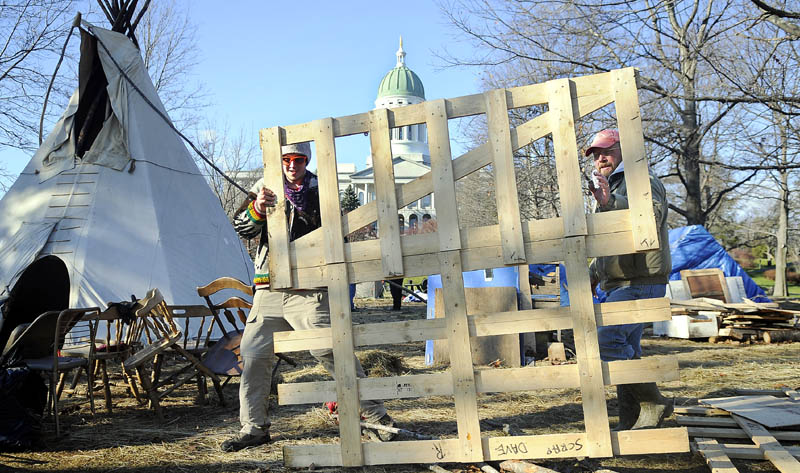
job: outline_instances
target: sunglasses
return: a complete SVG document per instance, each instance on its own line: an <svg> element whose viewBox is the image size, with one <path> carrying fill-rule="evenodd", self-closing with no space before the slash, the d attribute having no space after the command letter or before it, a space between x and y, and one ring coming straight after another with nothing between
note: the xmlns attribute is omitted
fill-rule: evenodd
<svg viewBox="0 0 800 473"><path fill-rule="evenodd" d="M303 164L307 162L307 157L302 155L289 155L291 156L286 156L282 157L282 163L287 166L289 166L291 162L292 163L296 163L295 165L302 163L304 163Z"/></svg>

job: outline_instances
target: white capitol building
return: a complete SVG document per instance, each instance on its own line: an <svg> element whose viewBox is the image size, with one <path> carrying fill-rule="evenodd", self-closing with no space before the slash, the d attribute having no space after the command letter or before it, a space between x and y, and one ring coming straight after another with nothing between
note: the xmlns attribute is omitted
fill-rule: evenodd
<svg viewBox="0 0 800 473"><path fill-rule="evenodd" d="M430 158L427 141L427 129L425 123L395 128L391 129L391 146L396 184L407 183L430 171ZM426 99L422 80L404 63L406 54L402 46L402 37L397 54L397 65L386 74L379 85L377 97L374 103L376 109L389 108L421 103ZM375 188L372 157L368 155L365 169L357 171L354 163L338 163L338 178L340 194L351 184L354 188L362 205L375 199ZM398 210L403 222L402 231L414 227L419 227L425 219L435 218L432 195L429 195Z"/></svg>

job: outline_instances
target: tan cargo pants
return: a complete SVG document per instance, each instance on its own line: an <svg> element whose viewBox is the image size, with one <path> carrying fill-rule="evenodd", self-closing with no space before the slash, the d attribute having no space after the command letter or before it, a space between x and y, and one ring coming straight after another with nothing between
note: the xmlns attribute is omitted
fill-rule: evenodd
<svg viewBox="0 0 800 473"><path fill-rule="evenodd" d="M330 326L327 291L309 291L305 290L281 291L257 290L241 342L241 353L243 360L243 371L241 376L239 393L241 433L255 435L264 435L271 425L268 418L269 396L271 384L271 372L273 365L273 333L277 331L302 330L318 328L326 328ZM381 401L361 401L362 416L369 422L375 422L387 413ZM311 355L315 357L332 376L334 375L334 362L332 349L310 350ZM356 372L358 377L365 377L361 363L356 359Z"/></svg>

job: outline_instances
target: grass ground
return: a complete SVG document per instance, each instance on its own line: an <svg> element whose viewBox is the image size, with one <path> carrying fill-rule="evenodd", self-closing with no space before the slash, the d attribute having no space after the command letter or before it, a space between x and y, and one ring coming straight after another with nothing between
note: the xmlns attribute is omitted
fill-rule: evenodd
<svg viewBox="0 0 800 473"><path fill-rule="evenodd" d="M180 472L288 472L282 462L282 447L286 445L335 442L339 433L320 406L277 406L277 398L271 397L273 443L234 453L221 453L219 445L238 430L238 385L235 379L223 389L227 403L222 407L211 389L209 405L195 405L196 388L188 384L163 401L167 421L158 424L153 413L125 394L121 378L114 377L114 413L106 414L99 399L97 415L92 416L87 405L62 416L63 437L54 438L52 420L47 420L44 446L38 451L0 454L0 471L88 473L111 472L133 473ZM675 355L679 360L681 380L662 384L662 392L677 399L678 404L693 404L697 398L733 395L732 388L774 388L797 385L800 343L776 345L731 345L647 337L643 342L645 355ZM480 395L478 401L483 436L501 436L503 423L526 434L536 434L583 430L583 422L579 391L575 389L555 389L534 392ZM592 471L605 468L621 473L646 472L709 472L701 457L687 453L538 463L562 473ZM453 437L457 432L452 397L433 397L420 399L387 401L386 406L401 427L436 436ZM424 365L424 342L376 347L385 355L374 359L401 359L403 363L383 363L380 367L366 360L366 370L401 370L411 374L427 373L435 370ZM422 304L404 304L403 311L391 312L391 299L377 300L356 300L360 310L353 314L357 323L425 318L425 309ZM291 369L282 363L281 374L286 382L319 380L327 378L324 372L307 353L292 353L300 366ZM391 465L349 469L354 472L406 473L428 470L418 465ZM777 471L769 462L733 460L741 473ZM612 387L606 390L612 424L616 422L616 405ZM468 465L444 464L445 468L456 471ZM674 418L666 426L676 426Z"/></svg>
<svg viewBox="0 0 800 473"><path fill-rule="evenodd" d="M746 271L756 284L760 286L766 292L768 296L772 294L774 286L774 280L768 278L763 275L764 272L769 269L774 269L774 267L763 267L765 268L758 269L746 270ZM800 285L794 285L790 284L788 287L788 292L790 296L800 296Z"/></svg>

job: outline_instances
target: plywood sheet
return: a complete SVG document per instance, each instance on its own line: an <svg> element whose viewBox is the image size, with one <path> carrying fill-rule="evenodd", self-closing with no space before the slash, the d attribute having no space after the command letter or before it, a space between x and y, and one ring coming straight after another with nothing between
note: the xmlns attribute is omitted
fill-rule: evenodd
<svg viewBox="0 0 800 473"><path fill-rule="evenodd" d="M770 428L784 427L800 425L800 403L794 402L786 398L778 398L771 396L733 396L735 397L701 399L701 403L733 413L751 420Z"/></svg>

